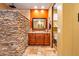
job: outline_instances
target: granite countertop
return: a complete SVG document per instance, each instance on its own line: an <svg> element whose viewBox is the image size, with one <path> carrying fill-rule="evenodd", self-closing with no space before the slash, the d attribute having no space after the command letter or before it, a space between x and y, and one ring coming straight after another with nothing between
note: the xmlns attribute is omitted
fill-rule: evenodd
<svg viewBox="0 0 79 59"><path fill-rule="evenodd" d="M51 32L41 31L31 31L29 32L27 33L49 33Z"/></svg>

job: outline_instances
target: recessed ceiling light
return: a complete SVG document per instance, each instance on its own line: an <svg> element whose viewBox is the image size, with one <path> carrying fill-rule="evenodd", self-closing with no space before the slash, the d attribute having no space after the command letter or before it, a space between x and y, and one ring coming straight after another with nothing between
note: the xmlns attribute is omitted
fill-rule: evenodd
<svg viewBox="0 0 79 59"><path fill-rule="evenodd" d="M44 10L41 10L41 13L44 13Z"/></svg>
<svg viewBox="0 0 79 59"><path fill-rule="evenodd" d="M37 9L37 6L34 6L35 9Z"/></svg>
<svg viewBox="0 0 79 59"><path fill-rule="evenodd" d="M35 13L39 12L37 11L39 10L35 10Z"/></svg>
<svg viewBox="0 0 79 59"><path fill-rule="evenodd" d="M41 8L44 9L46 7L42 6Z"/></svg>

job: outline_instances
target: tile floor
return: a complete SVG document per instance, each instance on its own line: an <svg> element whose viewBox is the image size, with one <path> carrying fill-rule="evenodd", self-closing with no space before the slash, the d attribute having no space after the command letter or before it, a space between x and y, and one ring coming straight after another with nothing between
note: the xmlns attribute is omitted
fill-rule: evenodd
<svg viewBox="0 0 79 59"><path fill-rule="evenodd" d="M28 47L27 47L23 55L24 56L57 56L57 52L55 48L51 48L50 46L30 46Z"/></svg>

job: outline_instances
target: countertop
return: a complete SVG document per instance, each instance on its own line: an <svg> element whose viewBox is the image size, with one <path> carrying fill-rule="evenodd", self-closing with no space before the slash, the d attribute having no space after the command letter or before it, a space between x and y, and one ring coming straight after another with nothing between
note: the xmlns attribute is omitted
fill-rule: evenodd
<svg viewBox="0 0 79 59"><path fill-rule="evenodd" d="M49 33L51 32L41 31L31 31L29 32L27 33Z"/></svg>

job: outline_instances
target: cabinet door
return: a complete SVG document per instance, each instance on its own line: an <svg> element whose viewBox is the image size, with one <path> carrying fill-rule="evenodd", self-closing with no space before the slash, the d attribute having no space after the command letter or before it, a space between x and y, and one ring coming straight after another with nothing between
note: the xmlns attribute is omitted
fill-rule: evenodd
<svg viewBox="0 0 79 59"><path fill-rule="evenodd" d="M36 44L39 45L43 45L44 43L44 34L40 33L37 33L36 36Z"/></svg>
<svg viewBox="0 0 79 59"><path fill-rule="evenodd" d="M50 45L50 34L48 33L46 33L45 36L44 44L46 45Z"/></svg>
<svg viewBox="0 0 79 59"><path fill-rule="evenodd" d="M29 41L29 45L34 45L36 43L35 40L35 34L33 33L29 33L28 36Z"/></svg>

